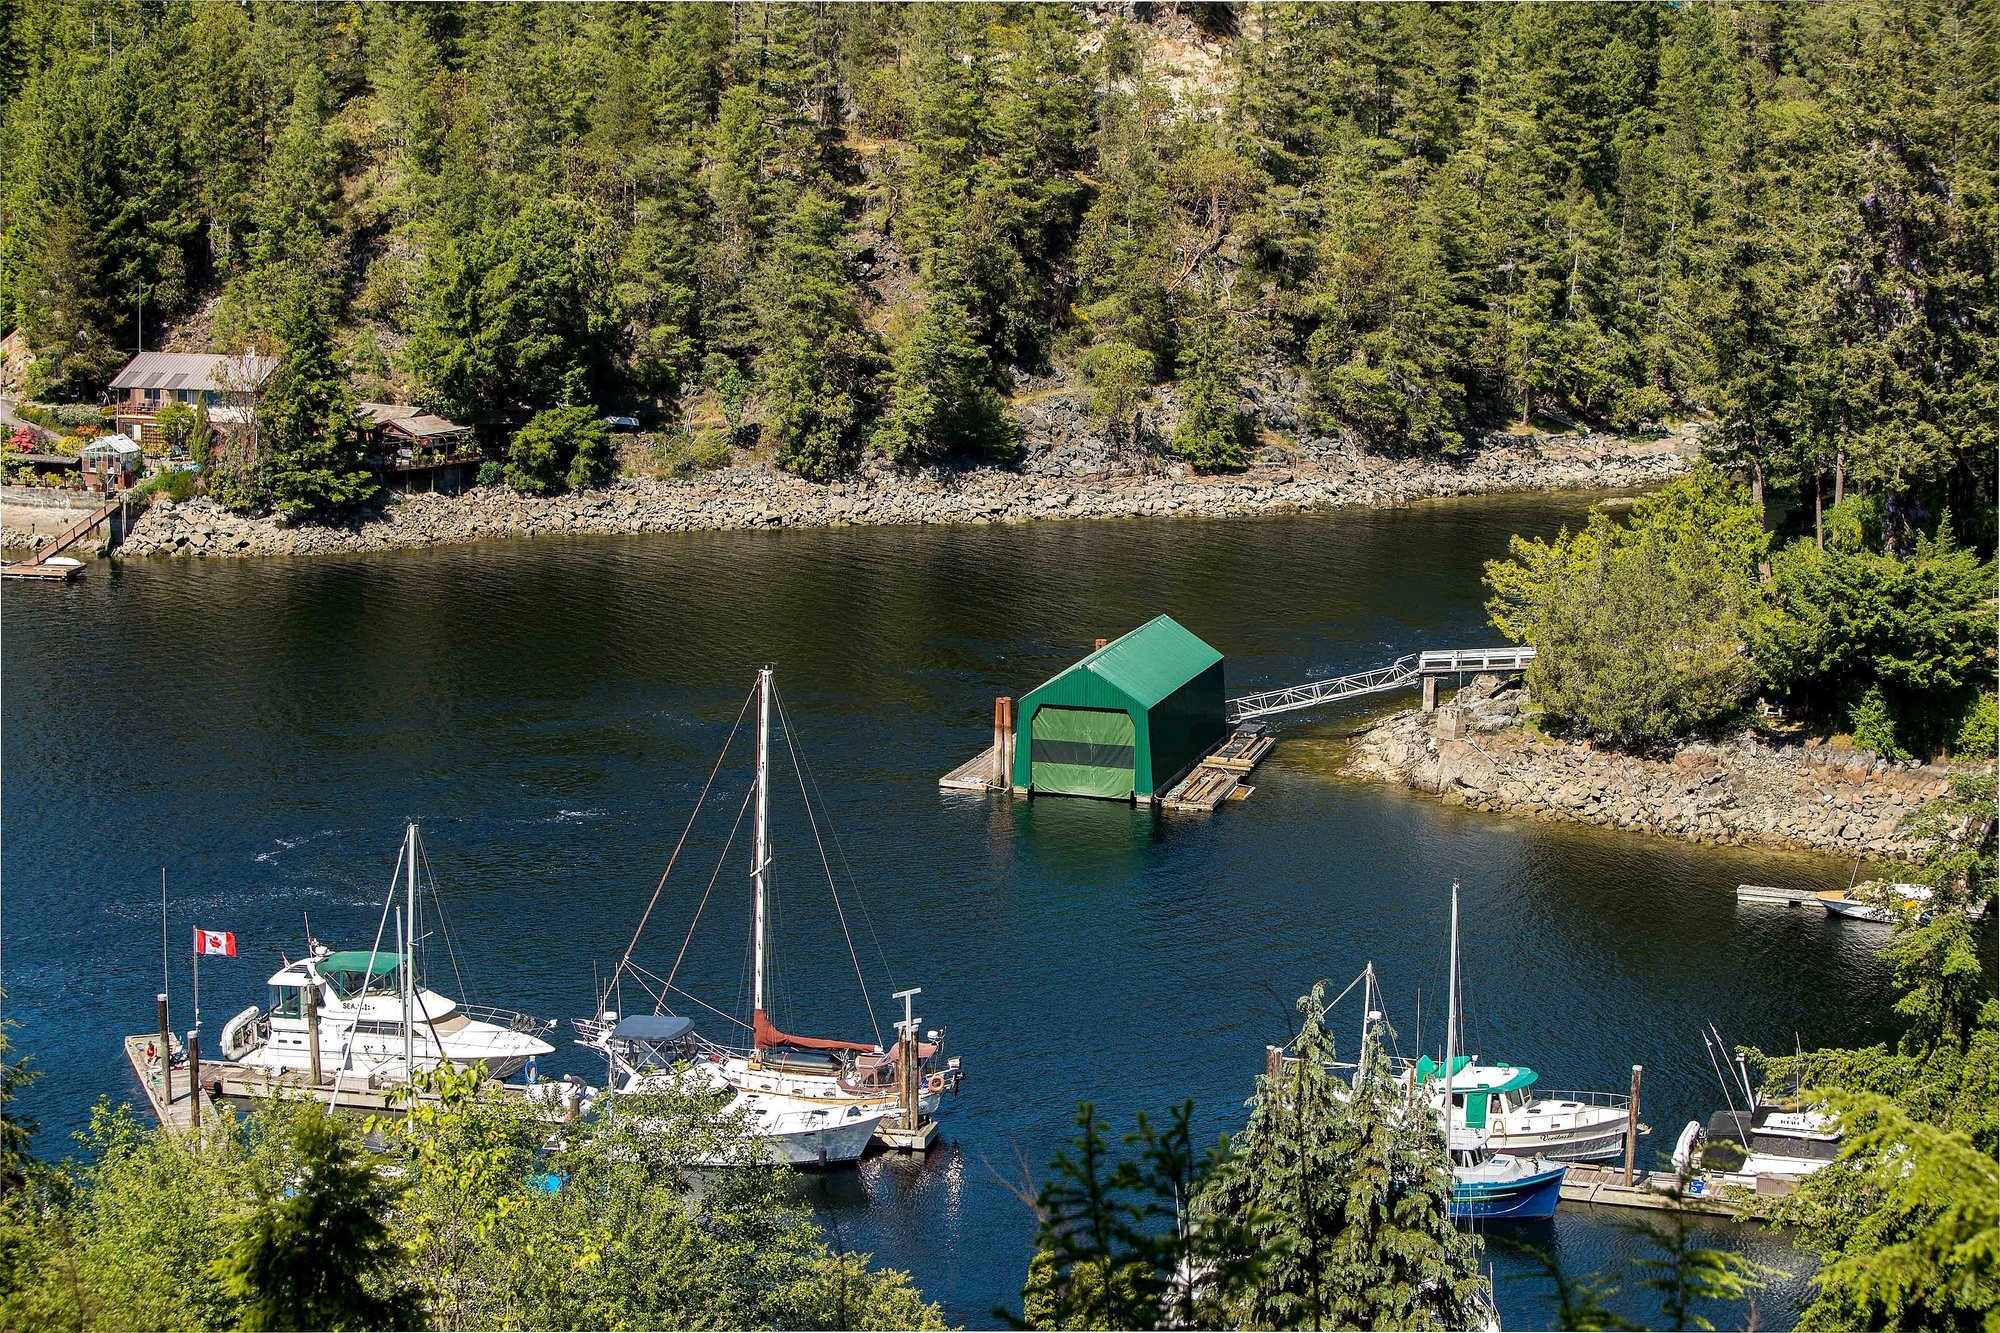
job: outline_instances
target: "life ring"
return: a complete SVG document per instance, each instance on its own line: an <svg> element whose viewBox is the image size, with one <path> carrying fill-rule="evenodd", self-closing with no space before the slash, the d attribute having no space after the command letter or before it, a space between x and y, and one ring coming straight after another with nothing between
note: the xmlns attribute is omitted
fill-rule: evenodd
<svg viewBox="0 0 2000 1333"><path fill-rule="evenodd" d="M945 1076L941 1073L933 1073L926 1076L924 1083L926 1091L940 1093L945 1090L946 1084Z"/></svg>

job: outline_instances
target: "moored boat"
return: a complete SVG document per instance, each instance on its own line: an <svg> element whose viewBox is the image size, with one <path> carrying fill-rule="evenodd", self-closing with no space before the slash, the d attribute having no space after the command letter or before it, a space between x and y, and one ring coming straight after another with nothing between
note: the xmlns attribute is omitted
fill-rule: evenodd
<svg viewBox="0 0 2000 1333"><path fill-rule="evenodd" d="M224 1025L218 1038L221 1056L250 1070L387 1084L406 1082L412 1073L438 1068L477 1069L494 1078L505 1078L555 1048L541 1038L554 1024L514 1012L464 1004L423 985L420 949L405 942L421 939L417 886L418 828L409 824L398 870L404 888L391 894L372 948L337 951L309 940L306 957L286 964L269 978L270 1002L241 1010ZM383 949L383 936L392 913L397 923L396 947Z"/></svg>
<svg viewBox="0 0 2000 1333"><path fill-rule="evenodd" d="M695 1036L692 1022L668 1012L664 996L675 989L673 971L663 978L653 1019L688 1024L673 1039L685 1043L683 1066L673 1077L684 1082L692 1069L735 1095L728 1109L739 1116L764 1158L796 1165L829 1164L857 1160L876 1133L904 1135L908 1146L921 1146L928 1136L927 1119L964 1077L958 1059L940 1060L941 1031L923 1032L910 1006L917 989L896 992L905 1010L894 1043L798 1035L780 1029L768 1010L770 827L770 743L773 714L778 708L772 669L760 669L753 696L757 706L751 882L751 989L747 1047L724 1046ZM580 1042L602 1048L616 1061L621 1021L608 1006L623 976L640 971L631 959L645 925L644 918L600 999L601 1018L576 1022Z"/></svg>
<svg viewBox="0 0 2000 1333"><path fill-rule="evenodd" d="M1453 1190L1448 1212L1456 1220L1539 1220L1553 1217L1567 1168L1565 1163L1493 1153L1487 1129L1464 1129L1454 1134L1454 1112L1461 1104L1456 1093L1459 956L1459 918L1458 885L1454 883L1451 890L1449 979L1446 1040L1442 1070L1442 1096L1436 1109L1452 1162Z"/></svg>
<svg viewBox="0 0 2000 1333"><path fill-rule="evenodd" d="M1453 1132L1477 1132L1491 1151L1501 1155L1540 1156L1563 1161L1606 1160L1622 1156L1631 1130L1630 1099L1627 1095L1568 1091L1535 1093L1539 1075L1533 1069L1505 1064L1481 1065L1462 1055L1453 1076ZM1433 1108L1442 1111L1444 1093L1440 1067L1425 1057L1403 1069L1405 1085L1424 1088Z"/></svg>

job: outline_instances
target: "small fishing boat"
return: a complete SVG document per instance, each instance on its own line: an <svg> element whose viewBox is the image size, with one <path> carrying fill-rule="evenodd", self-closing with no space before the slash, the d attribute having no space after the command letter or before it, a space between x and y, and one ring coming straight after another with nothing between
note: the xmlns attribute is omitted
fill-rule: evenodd
<svg viewBox="0 0 2000 1333"><path fill-rule="evenodd" d="M1456 1220L1539 1220L1553 1217L1567 1169L1567 1164L1493 1153L1482 1145L1462 1149L1454 1146L1453 1193L1448 1212Z"/></svg>
<svg viewBox="0 0 2000 1333"><path fill-rule="evenodd" d="M1451 895L1449 979L1446 1041L1442 1069L1442 1095L1437 1110L1452 1162L1453 1190L1448 1212L1456 1220L1539 1220L1553 1217L1568 1164L1493 1152L1488 1129L1463 1129L1454 1134L1454 1115L1445 1110L1463 1105L1456 1094L1459 957L1459 918L1458 885L1454 882Z"/></svg>
<svg viewBox="0 0 2000 1333"><path fill-rule="evenodd" d="M1759 1102L1746 1111L1724 1110L1715 1112L1705 1124L1698 1120L1688 1122L1676 1144L1673 1159L1676 1169L1719 1172L1726 1182L1753 1187L1760 1176L1794 1181L1824 1168L1836 1158L1843 1134L1836 1118L1818 1109L1781 1106Z"/></svg>
<svg viewBox="0 0 2000 1333"><path fill-rule="evenodd" d="M731 1109L741 1113L752 1137L766 1143L764 1156L801 1166L857 1161L874 1135L894 1125L918 1142L924 1121L963 1080L958 1059L939 1060L942 1032L923 1032L910 1004L918 989L895 992L905 1007L894 1043L837 1038L796 1035L780 1029L768 1011L770 867L770 745L774 713L780 713L772 668L760 669L754 689L756 724L751 871L751 989L747 1047L724 1046L695 1036L692 1022L668 1011L679 964L659 981L653 1018L689 1022L673 1040L687 1043L682 1063L706 1066L700 1073L738 1095ZM610 1002L626 976L644 985L633 955L645 926L645 917L599 998L599 1019L576 1021L579 1042L602 1049L615 1062L622 1057L611 1049L622 1023ZM838 908L840 900L827 862L828 884ZM817 839L819 822L809 802L807 812ZM691 996L694 1003L730 1018ZM801 797L808 784L800 771ZM690 1077L684 1068L674 1078Z"/></svg>
<svg viewBox="0 0 2000 1333"><path fill-rule="evenodd" d="M1718 1173L1725 1183L1754 1187L1761 1176L1790 1183L1823 1168L1837 1157L1843 1132L1836 1118L1817 1106L1806 1105L1796 1095L1788 1102L1759 1094L1753 1086L1745 1057L1739 1051L1732 1062L1720 1031L1711 1023L1702 1036L1727 1106L1704 1121L1688 1121L1677 1141L1672 1160L1677 1170Z"/></svg>
<svg viewBox="0 0 2000 1333"><path fill-rule="evenodd" d="M418 827L410 823L399 860L400 895L392 890L371 949L335 950L309 940L307 957L288 963L269 978L269 1004L245 1008L225 1024L218 1039L223 1058L257 1071L357 1078L372 1084L405 1083L412 1072L436 1068L479 1069L494 1078L505 1078L555 1049L541 1037L555 1024L513 1012L464 1004L423 985L421 970L422 941L416 868L420 855ZM396 924L393 948L382 947L391 916Z"/></svg>

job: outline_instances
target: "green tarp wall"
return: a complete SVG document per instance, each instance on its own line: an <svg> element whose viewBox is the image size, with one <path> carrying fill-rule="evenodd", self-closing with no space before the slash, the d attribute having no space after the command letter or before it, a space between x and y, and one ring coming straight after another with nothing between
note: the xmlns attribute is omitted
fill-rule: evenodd
<svg viewBox="0 0 2000 1333"><path fill-rule="evenodd" d="M1123 798L1160 795L1187 773L1226 733L1222 655L1169 617L1161 616L1092 654L1025 695L1017 707L1013 784L1045 793Z"/></svg>

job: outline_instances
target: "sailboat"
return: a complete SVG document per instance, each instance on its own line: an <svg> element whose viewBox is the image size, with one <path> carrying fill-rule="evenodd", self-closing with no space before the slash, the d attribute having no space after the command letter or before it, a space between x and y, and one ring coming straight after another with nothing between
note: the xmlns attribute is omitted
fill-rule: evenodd
<svg viewBox="0 0 2000 1333"><path fill-rule="evenodd" d="M773 669L767 666L758 671L751 888L751 1004L748 1047L734 1048L703 1040L693 1030L693 1022L666 1012L665 992L674 988L669 974L654 1014L620 1017L609 1004L624 976L639 971L632 958L645 918L600 998L600 1018L575 1022L580 1043L603 1052L622 1081L621 1091L690 1090L705 1083L731 1095L725 1110L740 1117L767 1159L794 1165L827 1165L855 1161L890 1120L914 1130L964 1078L958 1059L938 1063L941 1033L922 1033L910 1005L918 990L899 991L905 1011L897 1042L886 1049L880 1042L796 1035L779 1029L767 1007L767 974L770 949L770 737L777 704ZM667 1045L654 1039L642 1046L633 1031L635 1019L684 1021Z"/></svg>
<svg viewBox="0 0 2000 1333"><path fill-rule="evenodd" d="M372 1086L406 1082L413 1072L445 1066L461 1070L477 1068L493 1078L505 1078L554 1048L541 1037L554 1023L505 1010L462 1004L424 985L419 966L421 940L417 869L420 853L418 825L409 823L397 867L402 886L389 894L373 945L369 949L336 950L308 939L308 955L281 968L269 978L270 1003L244 1009L227 1022L220 1033L221 1054L230 1061L273 1074L306 1074L309 1079L354 1078ZM393 916L396 935L387 950L382 939Z"/></svg>
<svg viewBox="0 0 2000 1333"><path fill-rule="evenodd" d="M1455 1219L1545 1219L1553 1217L1568 1164L1548 1162L1545 1158L1497 1154L1492 1150L1489 1130L1464 1124L1462 1095L1455 1092L1454 1083L1459 1068L1456 1056L1458 1001L1459 941L1458 885L1454 882L1451 899L1449 984L1446 1045L1443 1068L1443 1095L1439 1113L1452 1163L1453 1190L1448 1212Z"/></svg>

